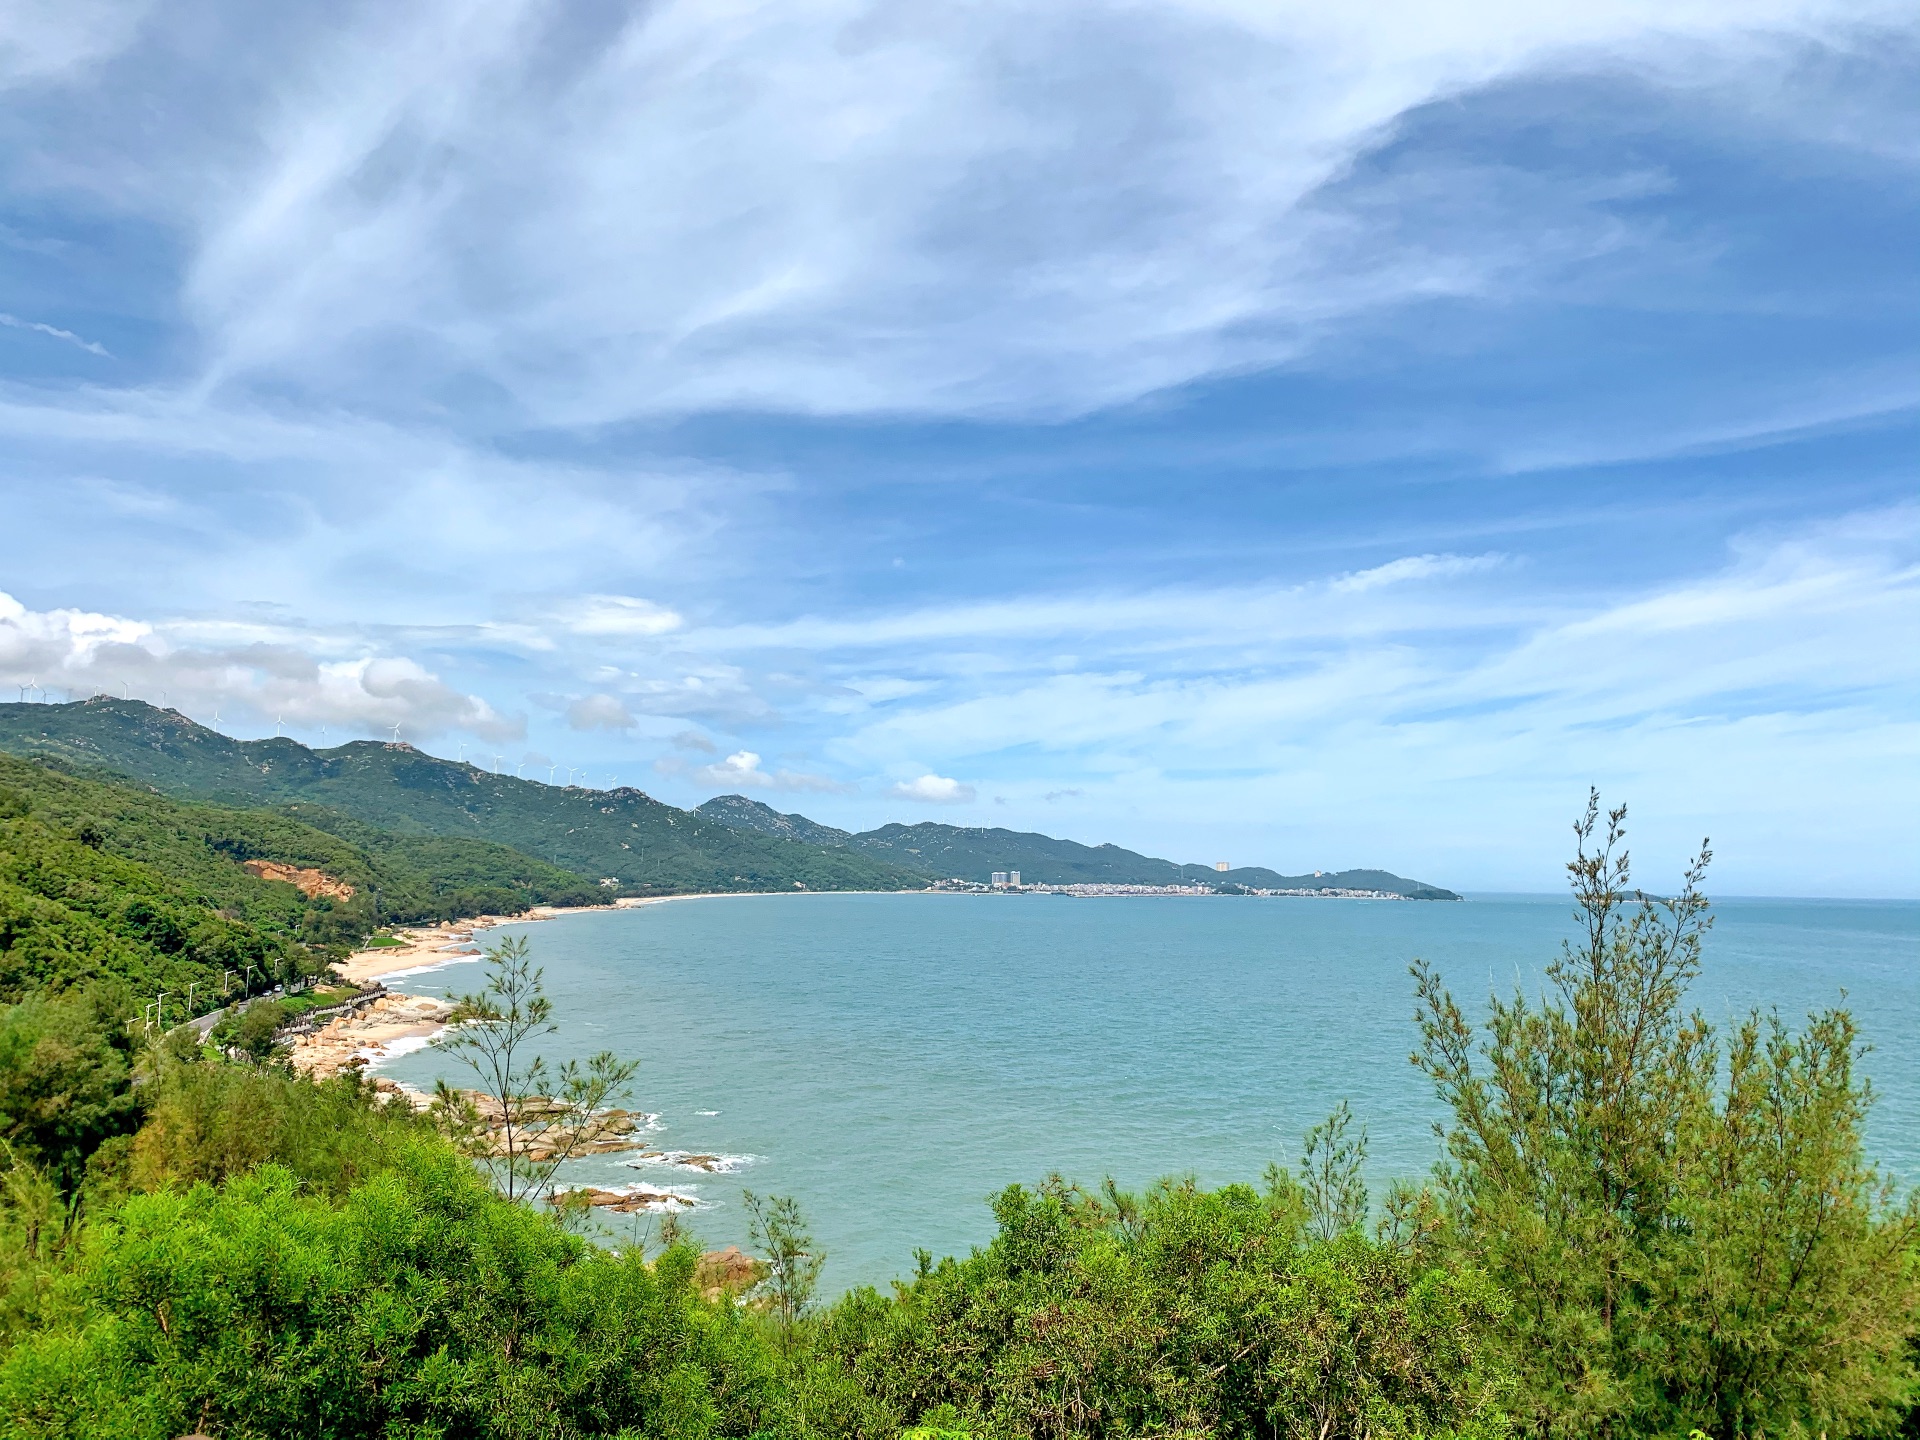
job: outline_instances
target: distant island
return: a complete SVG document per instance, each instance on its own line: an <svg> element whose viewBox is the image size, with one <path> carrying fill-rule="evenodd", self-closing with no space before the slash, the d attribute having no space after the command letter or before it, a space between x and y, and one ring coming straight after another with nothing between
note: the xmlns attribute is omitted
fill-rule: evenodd
<svg viewBox="0 0 1920 1440"><path fill-rule="evenodd" d="M288 819L366 848L408 837L443 837L505 848L549 867L503 880L513 866L486 866L489 889L517 884L528 897L589 891L605 898L686 893L926 889L934 882L989 887L996 872L1017 872L1026 886L1172 890L1226 894L1379 895L1410 899L1458 900L1451 890L1370 868L1287 876L1258 866L1225 870L1149 857L1112 845L1089 846L1035 833L924 822L852 833L779 811L740 794L719 796L689 811L670 806L631 786L600 790L521 778L431 756L404 742L358 741L318 751L287 738L241 741L144 701L98 696L65 704L0 703L0 751L45 760L91 778L129 780L176 799L241 809L269 807Z"/></svg>

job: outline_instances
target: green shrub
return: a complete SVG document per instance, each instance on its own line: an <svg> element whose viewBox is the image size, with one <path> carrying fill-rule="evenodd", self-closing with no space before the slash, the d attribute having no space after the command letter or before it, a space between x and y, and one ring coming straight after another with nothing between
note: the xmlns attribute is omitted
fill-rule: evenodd
<svg viewBox="0 0 1920 1440"><path fill-rule="evenodd" d="M188 1431L308 1440L387 1435L544 1436L627 1433L677 1437L752 1434L768 1411L773 1374L764 1344L746 1316L700 1303L691 1290L695 1254L682 1247L649 1266L637 1253L617 1258L565 1234L548 1219L497 1198L463 1161L436 1143L404 1148L392 1168L359 1184L340 1202L303 1191L291 1171L271 1165L223 1184L130 1198L116 1220L96 1228L83 1264L60 1282L63 1317L0 1360L0 1422L12 1436L169 1440Z"/></svg>

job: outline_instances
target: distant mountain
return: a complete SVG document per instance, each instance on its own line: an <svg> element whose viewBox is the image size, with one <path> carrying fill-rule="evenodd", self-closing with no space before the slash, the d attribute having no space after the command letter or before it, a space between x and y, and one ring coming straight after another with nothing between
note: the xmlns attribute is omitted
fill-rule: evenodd
<svg viewBox="0 0 1920 1440"><path fill-rule="evenodd" d="M693 813L742 831L799 839L821 847L842 847L935 878L954 878L986 883L994 871L1019 870L1026 882L1046 884L1092 883L1166 885L1203 884L1225 889L1372 890L1416 899L1457 900L1455 892L1374 869L1291 876L1256 866L1220 872L1207 865L1181 864L1142 855L1111 844L1088 846L1035 833L924 822L916 825L890 824L868 832L853 833L825 826L797 814L785 814L738 794L717 797L699 806Z"/></svg>
<svg viewBox="0 0 1920 1440"><path fill-rule="evenodd" d="M599 790L546 785L436 758L403 743L357 742L318 752L289 739L239 741L140 701L100 697L62 705L0 703L0 751L51 758L80 769L131 777L167 795L242 807L276 805L321 829L333 828L337 816L401 836L442 836L493 842L594 881L612 878L614 895L721 891L907 889L925 884L925 873L839 845L811 844L771 834L756 834L660 802L636 789Z"/></svg>
<svg viewBox="0 0 1920 1440"><path fill-rule="evenodd" d="M798 814L785 814L743 795L731 794L716 797L697 807L694 812L736 830L798 841L816 846L845 847L855 838L851 832L820 824Z"/></svg>

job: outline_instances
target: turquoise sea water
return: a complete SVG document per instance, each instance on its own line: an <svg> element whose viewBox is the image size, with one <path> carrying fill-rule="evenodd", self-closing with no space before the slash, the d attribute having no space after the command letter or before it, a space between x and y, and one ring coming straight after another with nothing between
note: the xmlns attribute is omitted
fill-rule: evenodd
<svg viewBox="0 0 1920 1440"><path fill-rule="evenodd" d="M992 1234L987 1196L1056 1171L1090 1184L1108 1175L1131 1187L1165 1174L1192 1173L1205 1183L1256 1179L1268 1161L1293 1162L1301 1133L1344 1097L1370 1130L1372 1179L1419 1176L1436 1158L1434 1098L1407 1058L1415 1038L1408 964L1417 955L1436 963L1464 1004L1537 978L1570 928L1570 904L1555 897L1480 897L1458 904L1291 899L973 897L912 894L724 897L584 914L499 931L529 935L563 1028L544 1049L552 1060L609 1048L644 1061L634 1103L661 1116L657 1146L741 1158L739 1173L716 1175L597 1159L575 1168L574 1182L667 1185L701 1200L689 1223L707 1244L745 1241L740 1188L798 1196L828 1252L826 1291L910 1272L914 1246L958 1254ZM1736 900L1720 903L1693 1002L1715 1021L1771 1005L1791 1020L1847 998L1875 1050L1866 1063L1880 1096L1869 1127L1872 1153L1906 1184L1920 1180L1920 903ZM411 992L441 994L477 988L481 967L468 963L395 982ZM393 1060L385 1072L416 1084L461 1076L433 1051Z"/></svg>

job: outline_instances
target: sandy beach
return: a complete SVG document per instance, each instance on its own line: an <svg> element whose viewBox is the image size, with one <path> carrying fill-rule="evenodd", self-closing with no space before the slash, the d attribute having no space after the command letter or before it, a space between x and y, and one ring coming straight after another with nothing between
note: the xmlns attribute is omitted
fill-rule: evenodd
<svg viewBox="0 0 1920 1440"><path fill-rule="evenodd" d="M394 928L393 935L404 943L359 950L334 967L344 980L363 985L404 974L478 960L481 954L476 932L507 924L521 924L595 911L636 908L680 899L711 898L705 895L624 898L605 905L571 907L539 906L519 914L485 915L466 919Z"/></svg>
<svg viewBox="0 0 1920 1440"><path fill-rule="evenodd" d="M424 1047L444 1029L453 1007L444 1001L392 991L362 1010L336 1017L314 1034L295 1037L289 1059L295 1068L321 1078ZM624 898L602 906L560 907L542 905L522 914L480 916L462 920L396 928L393 934L404 943L357 951L333 968L345 981L362 986L389 982L414 974L461 964L476 964L484 958L478 933L505 924L518 924L599 910L628 909L686 899L716 898L709 894Z"/></svg>

